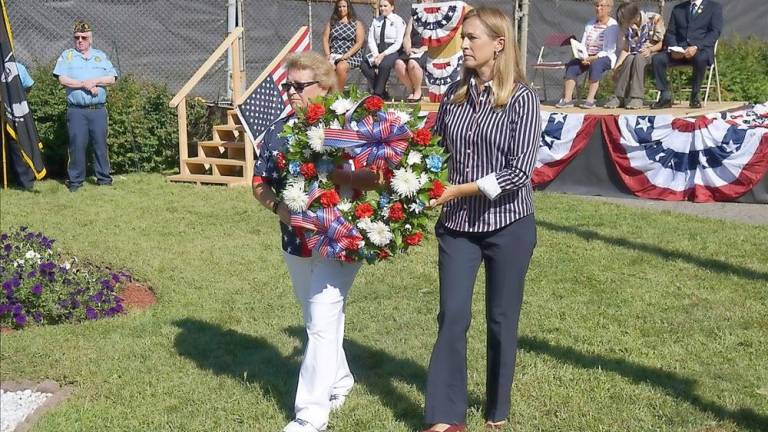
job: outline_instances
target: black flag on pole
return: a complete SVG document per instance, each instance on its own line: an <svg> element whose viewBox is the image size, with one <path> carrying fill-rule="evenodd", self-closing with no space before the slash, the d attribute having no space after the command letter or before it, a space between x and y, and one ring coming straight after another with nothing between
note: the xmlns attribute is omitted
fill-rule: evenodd
<svg viewBox="0 0 768 432"><path fill-rule="evenodd" d="M21 83L13 50L13 41L11 28L6 9L5 0L0 0L2 4L3 25L0 31L0 57L2 61L2 70L0 76L0 97L3 103L4 113L5 132L6 136L15 141L20 148L23 159L29 166L37 179L42 179L46 174L41 151L43 146L40 142L32 113L28 105L25 91Z"/></svg>

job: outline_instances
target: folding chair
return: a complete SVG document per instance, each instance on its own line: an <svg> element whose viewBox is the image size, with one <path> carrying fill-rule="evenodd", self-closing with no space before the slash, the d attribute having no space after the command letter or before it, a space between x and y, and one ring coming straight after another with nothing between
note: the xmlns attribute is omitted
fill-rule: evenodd
<svg viewBox="0 0 768 432"><path fill-rule="evenodd" d="M564 33L550 33L545 39L539 53L536 64L532 65L534 72L531 82L534 89L543 88L544 100L548 100L547 96L546 79L542 71L542 86L539 87L535 85L540 70L565 70L565 62L561 61L547 61L543 60L545 48L553 49L559 47L568 46L573 35Z"/></svg>
<svg viewBox="0 0 768 432"><path fill-rule="evenodd" d="M702 105L706 106L707 104L711 88L716 86L718 102L722 102L721 86L720 82L718 65L717 64L717 55L719 40L714 44L713 55L713 62L709 67L707 74L707 80L706 85L702 85L705 89L705 97ZM669 69L674 68L690 67L690 65L683 64L685 65L670 65ZM692 92L692 88L688 87L679 89L682 92ZM713 87L712 82L713 72L714 74L716 83ZM658 101L660 97L660 91L657 90L656 100ZM672 92L674 99L674 89L671 88L672 84L670 81L670 89Z"/></svg>

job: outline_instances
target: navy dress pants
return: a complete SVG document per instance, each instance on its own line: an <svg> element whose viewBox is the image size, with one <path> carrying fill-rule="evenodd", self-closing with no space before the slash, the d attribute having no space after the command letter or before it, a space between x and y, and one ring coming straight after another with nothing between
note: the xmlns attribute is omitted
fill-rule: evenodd
<svg viewBox="0 0 768 432"><path fill-rule="evenodd" d="M535 219L532 213L497 231L478 233L451 231L439 222L436 229L439 246L440 309L438 316L438 335L430 361L427 379L425 417L425 423L465 424L468 405L467 386L467 332L470 326L473 289L480 264L485 262L486 284L487 366L485 416L487 420L500 421L508 417L510 409L510 393L514 374L517 346L517 328L523 297L524 281L536 241Z"/></svg>
<svg viewBox="0 0 768 432"><path fill-rule="evenodd" d="M93 148L94 154L94 170L96 178L98 184L107 185L112 183L110 163L108 157L107 143L108 115L106 108L102 107L94 109L74 107L69 107L67 111L67 120L69 139L68 153L69 159L67 168L70 188L81 186L85 179L86 173L86 152L89 140Z"/></svg>

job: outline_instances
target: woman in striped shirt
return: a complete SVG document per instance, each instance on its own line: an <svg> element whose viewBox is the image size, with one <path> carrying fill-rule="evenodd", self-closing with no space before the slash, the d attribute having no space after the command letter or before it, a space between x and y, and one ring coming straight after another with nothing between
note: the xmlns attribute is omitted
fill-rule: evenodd
<svg viewBox="0 0 768 432"><path fill-rule="evenodd" d="M462 30L463 69L461 79L449 88L439 108L435 129L451 157L449 169L450 183L441 197L429 204L443 207L436 229L439 247L440 310L438 316L439 331L429 365L426 394L425 422L432 425L427 431L464 432L467 406L467 368L466 359L467 333L471 317L472 291L480 264L484 261L486 274L487 360L486 402L485 413L487 428L502 428L509 414L511 385L514 373L517 342L517 326L522 301L524 280L536 240L536 231L533 213L531 175L535 163L541 129L538 97L525 82L510 19L496 8L479 7L467 13Z"/></svg>

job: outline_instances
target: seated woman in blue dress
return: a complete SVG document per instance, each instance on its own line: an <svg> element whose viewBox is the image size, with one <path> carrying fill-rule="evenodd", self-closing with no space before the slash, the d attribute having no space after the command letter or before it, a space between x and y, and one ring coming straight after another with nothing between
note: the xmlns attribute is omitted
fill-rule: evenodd
<svg viewBox="0 0 768 432"><path fill-rule="evenodd" d="M363 24L358 20L352 5L348 0L336 0L330 21L326 24L323 35L323 50L330 63L334 65L338 84L338 90L343 90L347 81L349 70L360 67L362 60L362 48L365 42L365 32Z"/></svg>

